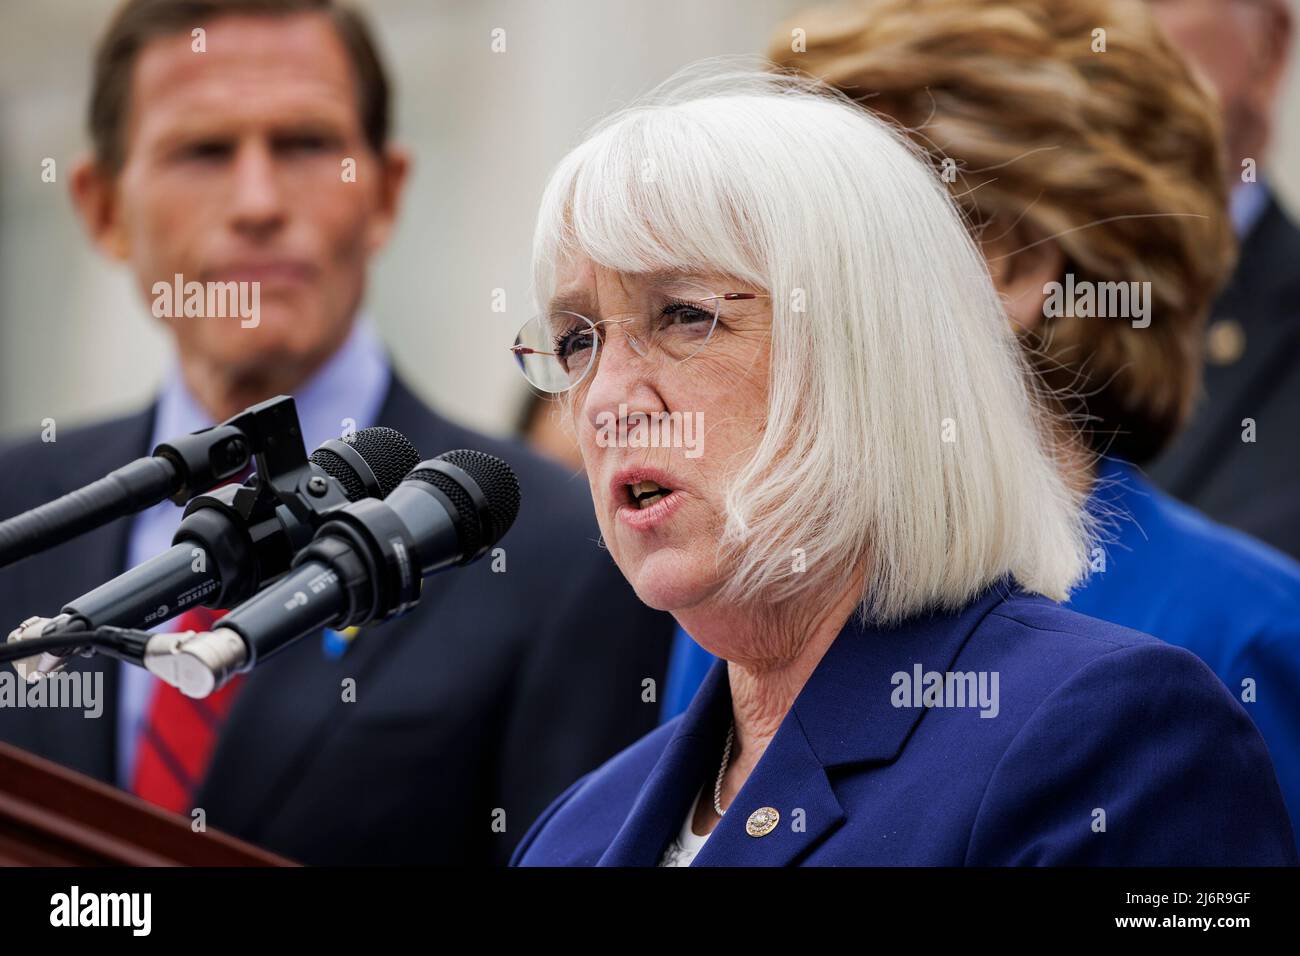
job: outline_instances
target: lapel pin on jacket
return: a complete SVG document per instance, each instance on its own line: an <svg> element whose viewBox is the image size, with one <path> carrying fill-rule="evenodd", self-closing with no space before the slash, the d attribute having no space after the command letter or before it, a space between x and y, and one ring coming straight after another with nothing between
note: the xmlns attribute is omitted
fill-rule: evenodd
<svg viewBox="0 0 1300 956"><path fill-rule="evenodd" d="M762 837L772 832L779 823L780 816L778 811L771 807L763 807L753 812L746 821L746 832L752 837Z"/></svg>

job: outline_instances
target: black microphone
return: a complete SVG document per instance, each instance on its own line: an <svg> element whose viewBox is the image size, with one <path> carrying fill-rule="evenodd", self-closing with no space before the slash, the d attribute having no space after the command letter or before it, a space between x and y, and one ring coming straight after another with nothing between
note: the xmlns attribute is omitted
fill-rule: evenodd
<svg viewBox="0 0 1300 956"><path fill-rule="evenodd" d="M514 471L498 457L473 450L456 450L418 464L386 500L362 499L332 514L293 562L293 571L223 617L211 632L153 635L145 649L144 666L190 697L203 697L291 643L322 628L353 626L400 615L418 603L423 578L448 567L466 565L485 555L511 527L518 513L521 492Z"/></svg>
<svg viewBox="0 0 1300 956"><path fill-rule="evenodd" d="M0 522L0 568L66 541L123 516L137 512L169 498L180 504L240 473L255 454L271 465L305 459L294 400L288 396L280 396L247 408L222 424L160 444L150 456L140 458L83 487L29 511Z"/></svg>
<svg viewBox="0 0 1300 956"><path fill-rule="evenodd" d="M334 512L364 498L384 498L421 457L413 445L397 431L382 426L358 430L347 440L327 440L297 469L269 482L254 474L244 485L230 485L191 501L168 550L64 605L62 618L54 618L60 630L107 627L150 628L195 606L226 607L247 599L290 568L295 554L309 543L316 529Z"/></svg>

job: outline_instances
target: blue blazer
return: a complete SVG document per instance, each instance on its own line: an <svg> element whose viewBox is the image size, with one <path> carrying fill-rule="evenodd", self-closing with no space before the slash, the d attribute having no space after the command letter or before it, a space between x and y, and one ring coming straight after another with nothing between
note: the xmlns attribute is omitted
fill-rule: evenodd
<svg viewBox="0 0 1300 956"><path fill-rule="evenodd" d="M1198 657L1148 636L1074 613L1003 583L956 613L914 619L890 630L865 629L851 620L820 662L740 792L696 858L695 865L1272 865L1297 863L1291 827L1263 741L1242 707ZM656 865L702 787L712 788L732 711L725 664L715 664L687 712L655 730L571 787L534 823L511 861L521 865ZM901 678L922 671L983 674L991 692L997 674L996 707L919 706ZM764 806L778 810L780 823L764 837L747 834L746 818Z"/></svg>
<svg viewBox="0 0 1300 956"><path fill-rule="evenodd" d="M1265 739L1295 829L1300 831L1300 564L1238 531L1218 525L1155 488L1134 466L1110 458L1103 461L1089 507L1100 524L1101 548L1094 556L1092 575L1072 596L1068 606L1074 611L1147 633L1191 651L1203 660L1239 699ZM662 699L663 720L684 712L715 659L678 628Z"/></svg>

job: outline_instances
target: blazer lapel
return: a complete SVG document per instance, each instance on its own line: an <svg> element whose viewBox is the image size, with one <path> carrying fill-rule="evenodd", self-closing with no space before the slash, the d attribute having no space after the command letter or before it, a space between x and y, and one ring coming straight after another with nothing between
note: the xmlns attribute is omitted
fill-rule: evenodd
<svg viewBox="0 0 1300 956"><path fill-rule="evenodd" d="M846 812L837 798L829 769L895 761L926 711L924 707L893 706L894 674L920 666L923 672L951 670L964 643L983 617L1006 597L1012 584L1002 580L957 614L938 614L917 618L891 629L864 628L855 618L848 622L805 685L751 775L692 864L702 866L784 866L797 864L847 820ZM755 813L776 813L776 826L765 832L748 826Z"/></svg>
<svg viewBox="0 0 1300 956"><path fill-rule="evenodd" d="M678 832L699 788L711 783L717 771L731 714L731 702L726 663L720 660L712 667L665 749L647 777L623 825L598 862L597 866L656 866L669 842Z"/></svg>
<svg viewBox="0 0 1300 956"><path fill-rule="evenodd" d="M790 866L841 825L846 815L835 795L824 768L810 744L797 718L786 717L762 758L691 865L698 866ZM752 835L747 828L751 819L776 811L775 827L763 835Z"/></svg>

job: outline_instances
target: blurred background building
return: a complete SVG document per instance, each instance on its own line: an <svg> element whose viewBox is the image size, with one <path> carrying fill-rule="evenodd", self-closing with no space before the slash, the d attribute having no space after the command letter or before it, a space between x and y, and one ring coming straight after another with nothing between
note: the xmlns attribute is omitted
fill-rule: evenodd
<svg viewBox="0 0 1300 956"><path fill-rule="evenodd" d="M512 427L525 392L505 347L529 313L528 258L535 209L550 169L590 124L694 60L720 54L754 54L764 50L774 27L809 0L353 0L370 16L388 61L396 93L395 135L414 152L415 165L397 234L373 273L367 307L410 383L440 410L480 429L504 433ZM84 118L92 48L114 5L113 0L0 0L0 436L36 430L45 417L69 425L141 406L152 394L168 361L168 342L123 269L101 259L82 234L69 200L66 175L87 143ZM1300 70L1291 69L1267 175L1290 210L1300 212ZM55 159L58 182L42 182L42 162ZM504 30L505 52L492 52L493 30ZM494 290L504 290L505 312L493 312Z"/></svg>

